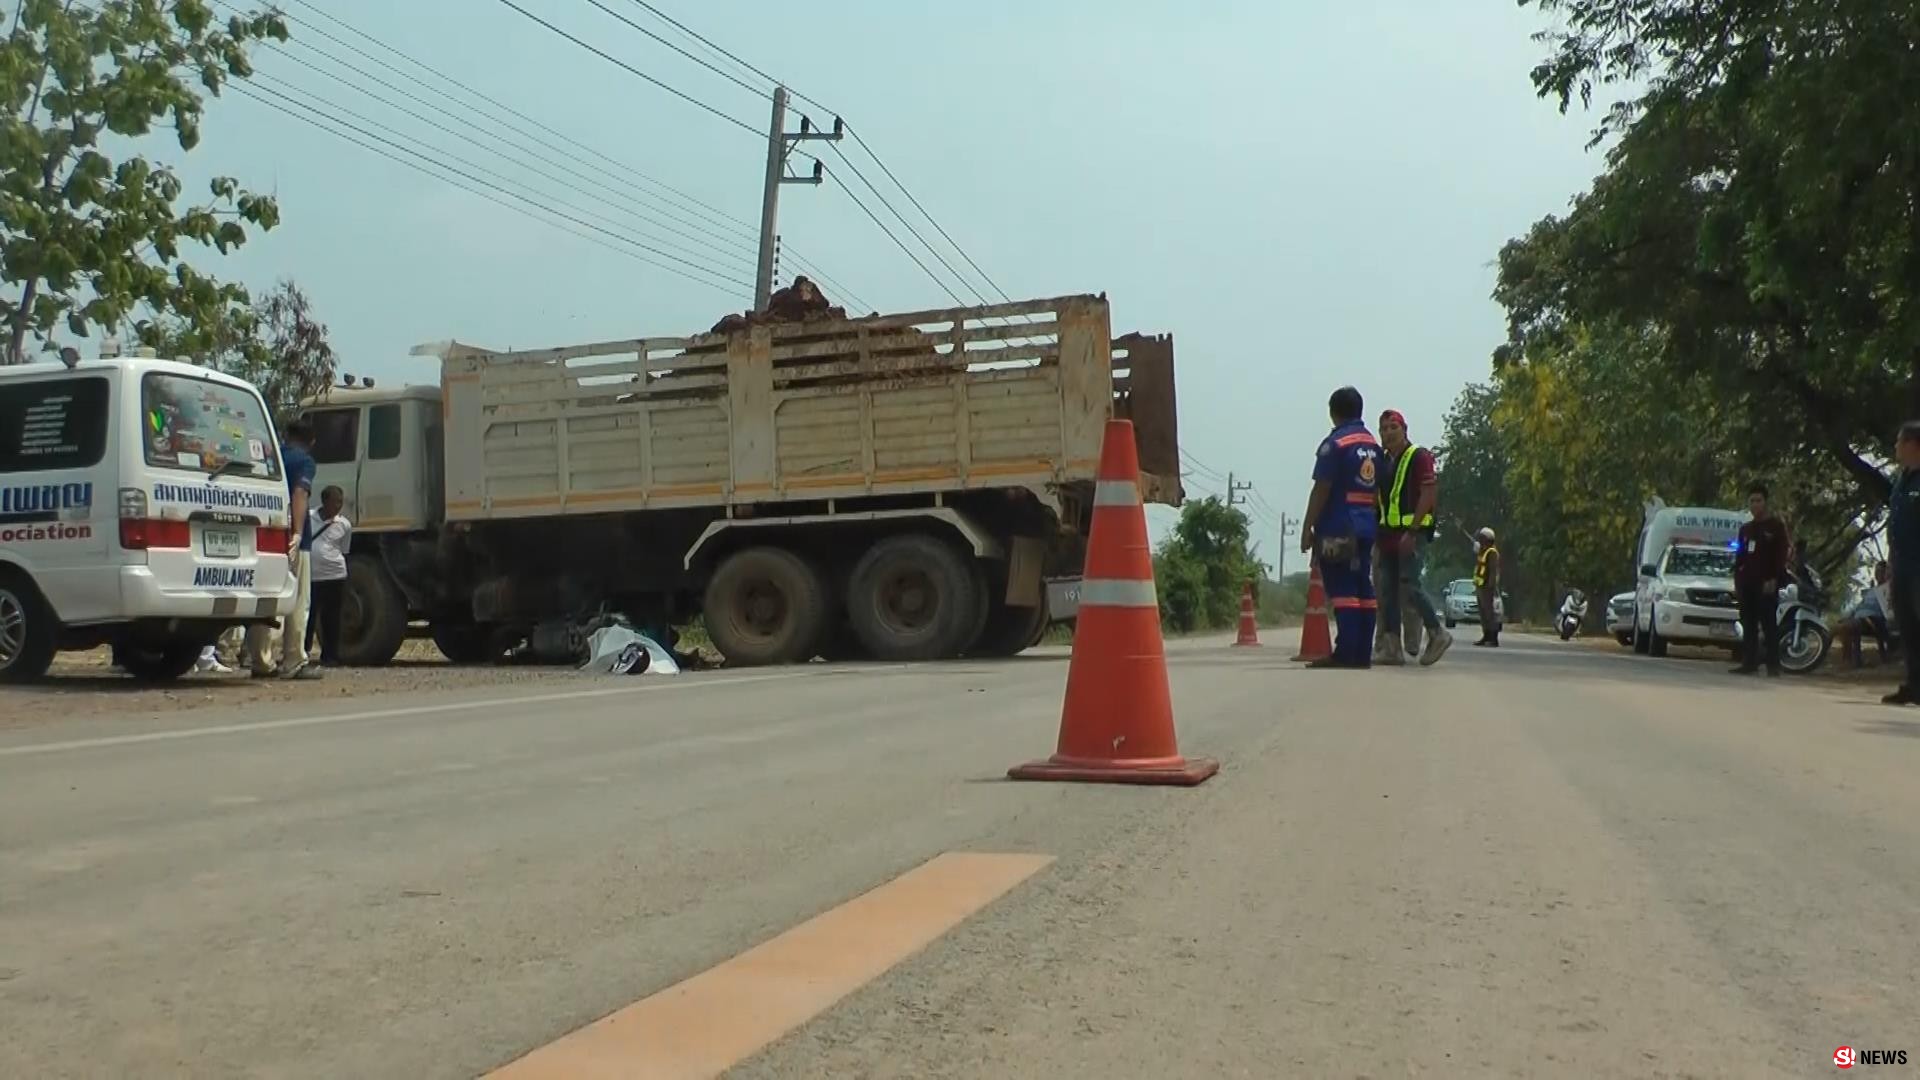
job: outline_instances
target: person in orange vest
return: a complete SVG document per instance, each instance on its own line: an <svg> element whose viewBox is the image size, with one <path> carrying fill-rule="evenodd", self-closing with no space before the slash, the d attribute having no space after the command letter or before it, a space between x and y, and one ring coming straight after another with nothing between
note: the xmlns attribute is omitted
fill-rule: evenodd
<svg viewBox="0 0 1920 1080"><path fill-rule="evenodd" d="M1302 529L1301 550L1317 559L1336 630L1334 654L1308 666L1323 669L1365 669L1371 667L1377 608L1372 576L1373 548L1377 530L1376 495L1381 449L1363 421L1364 401L1358 389L1343 386L1330 397L1329 412L1334 428L1317 448L1313 476L1314 483Z"/></svg>

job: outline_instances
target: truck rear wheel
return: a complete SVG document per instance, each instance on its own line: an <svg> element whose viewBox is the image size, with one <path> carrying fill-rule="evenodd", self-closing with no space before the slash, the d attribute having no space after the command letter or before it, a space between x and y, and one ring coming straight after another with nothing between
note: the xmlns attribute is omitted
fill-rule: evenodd
<svg viewBox="0 0 1920 1080"><path fill-rule="evenodd" d="M856 631L874 657L889 661L916 661L957 657L970 645L980 622L981 580L968 558L950 544L924 534L906 534L881 540L860 559L851 577L847 601L848 615Z"/></svg>
<svg viewBox="0 0 1920 1080"><path fill-rule="evenodd" d="M1005 604L1003 594L997 593L989 598L991 608L985 629L972 650L973 655L985 657L1012 657L1037 644L1045 635L1049 620L1043 587L1040 595L1041 603L1031 607L1018 607Z"/></svg>
<svg viewBox="0 0 1920 1080"><path fill-rule="evenodd" d="M391 662L405 642L408 629L408 612L406 599L382 563L372 558L354 557L349 559L346 591L342 606L340 651L342 661L349 666L381 666Z"/></svg>
<svg viewBox="0 0 1920 1080"><path fill-rule="evenodd" d="M772 547L754 547L735 553L722 562L707 585L703 604L703 622L714 645L732 665L749 666L802 662L815 655L828 629L829 602L824 578L810 562L789 551Z"/></svg>
<svg viewBox="0 0 1920 1080"><path fill-rule="evenodd" d="M20 571L0 568L0 683L17 683L34 681L45 675L56 654L58 629L53 611L30 580Z"/></svg>
<svg viewBox="0 0 1920 1080"><path fill-rule="evenodd" d="M432 639L438 649L449 662L456 664L481 664L497 660L505 651L498 628L490 624L472 623L433 622L430 627Z"/></svg>

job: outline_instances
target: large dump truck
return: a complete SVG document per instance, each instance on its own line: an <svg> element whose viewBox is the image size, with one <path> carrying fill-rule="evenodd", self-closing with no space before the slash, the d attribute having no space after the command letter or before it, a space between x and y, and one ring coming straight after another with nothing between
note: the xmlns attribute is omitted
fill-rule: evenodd
<svg viewBox="0 0 1920 1080"><path fill-rule="evenodd" d="M441 358L440 386L338 388L309 403L321 483L344 487L355 523L343 652L351 664L391 660L414 622L425 620L449 659L478 662L515 647L557 660L573 657L594 621L615 612L645 627L683 623L696 614L730 665L787 663L816 657L915 660L1015 653L1037 642L1050 622L1071 617L1072 585L1081 573L1103 425L1112 416L1134 420L1146 502L1181 503L1171 337L1111 334L1106 298L1084 295L973 308L747 325L694 337L633 339L526 351L495 351L449 342L414 350Z"/></svg>

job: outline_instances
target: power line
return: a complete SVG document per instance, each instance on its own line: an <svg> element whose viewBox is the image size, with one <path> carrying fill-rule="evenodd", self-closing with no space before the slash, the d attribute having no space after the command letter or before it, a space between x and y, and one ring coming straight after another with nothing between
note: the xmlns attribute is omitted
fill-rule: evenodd
<svg viewBox="0 0 1920 1080"><path fill-rule="evenodd" d="M239 93L294 116L281 103L289 104L373 141L426 162L456 176L526 204L546 213L635 248L655 254L705 276L644 259L661 268L721 289L734 295L741 282L724 280L715 271L662 251L647 244L547 205L523 193L508 189L449 165L428 155L342 120L308 104L263 87L257 92L237 82L228 84ZM281 100L277 102L260 97L261 93Z"/></svg>
<svg viewBox="0 0 1920 1080"><path fill-rule="evenodd" d="M297 4L416 67L612 167L616 172L594 164L595 170L618 181L637 180L672 196L686 204L691 212L717 227L728 230L750 242L756 238L751 224L700 198L651 176L594 148L430 65L305 0L292 0ZM314 32L371 61L382 63L379 59L322 28L308 23ZM570 152L533 133L503 124L557 152ZM468 108L473 106L430 86L436 93ZM425 82L416 78L415 82L427 87Z"/></svg>
<svg viewBox="0 0 1920 1080"><path fill-rule="evenodd" d="M256 72L251 81L258 84L261 79L268 79L283 88L275 93L297 103L302 98L384 131L401 139L412 139L410 134L266 73ZM506 184L520 184L524 186L524 182L441 148L428 146L432 150L461 165ZM664 245L677 254L699 259L720 253L687 249L656 237L648 238ZM622 223L562 202L560 208L592 217L614 228L626 228ZM710 266L702 264L701 268L724 277L731 273L723 266ZM590 193L552 177L547 177L577 192L593 197ZM465 137L422 118L423 122L459 137ZM553 198L547 192L535 192L544 198ZM659 251L664 256L672 258L666 251ZM478 147L477 141L466 139Z"/></svg>
<svg viewBox="0 0 1920 1080"><path fill-rule="evenodd" d="M936 275L932 272L922 260L849 188L842 185L841 189L847 192L849 199L925 273L953 300L956 306L963 307L967 304Z"/></svg>
<svg viewBox="0 0 1920 1080"><path fill-rule="evenodd" d="M1011 298L954 239L862 137L852 125L845 125L845 130L919 212L1003 302L1012 303ZM690 38L769 83L784 85L780 80L666 13L648 0L629 0ZM894 214L956 279L984 304L988 303L984 295L965 276L960 274L944 256L909 224L906 219L835 145L829 144L835 153L889 211ZM796 98L837 117L842 114L807 95L790 90ZM914 261L931 277L935 276L916 256ZM958 298L941 282L942 289L959 302ZM890 231L875 217L875 221L885 231ZM712 65L702 63L712 70L719 70ZM1032 322L1031 317L1023 317L1023 321ZM598 6L600 0L588 0ZM891 237L899 244L898 237Z"/></svg>
<svg viewBox="0 0 1920 1080"><path fill-rule="evenodd" d="M953 277L972 292L978 302L984 306L989 303L984 296L953 268L950 262L934 248L927 241L844 154L836 143L828 143L829 147L838 159L847 167L888 211L892 213ZM965 303L955 296L956 302ZM923 270L928 269L921 263Z"/></svg>
<svg viewBox="0 0 1920 1080"><path fill-rule="evenodd" d="M762 134L753 126L605 52L545 19L526 10L512 0L497 0L502 4L559 36L671 94L757 137Z"/></svg>
<svg viewBox="0 0 1920 1080"><path fill-rule="evenodd" d="M326 107L404 139L411 139L411 135L268 73L257 71L252 80L268 79L282 87L280 92L296 98L302 96ZM612 201L551 173L544 172L524 162L518 162L522 168L578 194L631 216L643 219L695 244L705 243L701 238L661 223L643 210L623 210ZM478 140L364 90L367 96L436 130L459 139L488 153L502 156ZM432 148L441 154L469 168L510 184L523 182L443 149ZM730 253L709 246L702 250L689 249L668 240L652 237L657 242L681 254L697 258L725 257ZM354 84L289 54L288 58L324 75L332 77L352 88ZM601 221L611 223L617 228L628 227L601 217ZM590 214L594 212L568 206L577 213ZM733 252L732 257L744 263L744 256Z"/></svg>
<svg viewBox="0 0 1920 1080"><path fill-rule="evenodd" d="M772 99L770 91L754 85L677 45L669 41L664 37L606 6L601 0L586 0L589 4L624 24L684 57L764 99Z"/></svg>
<svg viewBox="0 0 1920 1080"><path fill-rule="evenodd" d="M692 275L592 235L540 216L524 207L502 199L408 160L393 155L372 144L333 128L311 117L302 115L262 95L253 93L237 82L228 82L224 87L267 107L310 125L392 162L402 165L427 177L471 194L542 224L624 256L695 282L737 297L731 289Z"/></svg>
<svg viewBox="0 0 1920 1080"><path fill-rule="evenodd" d="M401 72L387 62L309 20L294 20L329 41L455 104L561 155L571 157L573 153L553 140L566 144L596 160L580 159L582 164L622 184L637 181L663 194L626 188L616 189L556 161L547 163L630 201L638 194L668 218L750 256L758 239L751 224L704 200L613 157L464 82L306 0L292 0L303 9L537 130L499 119L419 77ZM811 261L796 247L785 250L792 262L861 307L874 310L862 297ZM508 140L385 82L381 83L398 94L453 118L503 144L512 145ZM301 45L341 66L375 78L304 40ZM338 74L314 67L289 52L286 56L343 83ZM224 0L214 1L236 14L239 10ZM687 234L663 225L671 233L690 239ZM658 222L642 209L637 215ZM539 153L517 145L515 151Z"/></svg>

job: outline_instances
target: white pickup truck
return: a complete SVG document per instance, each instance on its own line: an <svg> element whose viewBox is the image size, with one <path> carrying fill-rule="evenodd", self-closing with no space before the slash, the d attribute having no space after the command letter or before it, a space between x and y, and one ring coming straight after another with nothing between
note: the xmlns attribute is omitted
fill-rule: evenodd
<svg viewBox="0 0 1920 1080"><path fill-rule="evenodd" d="M1638 654L1665 657L1670 643L1738 649L1741 639L1733 571L1739 529L1750 518L1746 512L1711 508L1669 507L1656 503L1649 507L1636 555L1638 578L1635 594L1633 645Z"/></svg>

